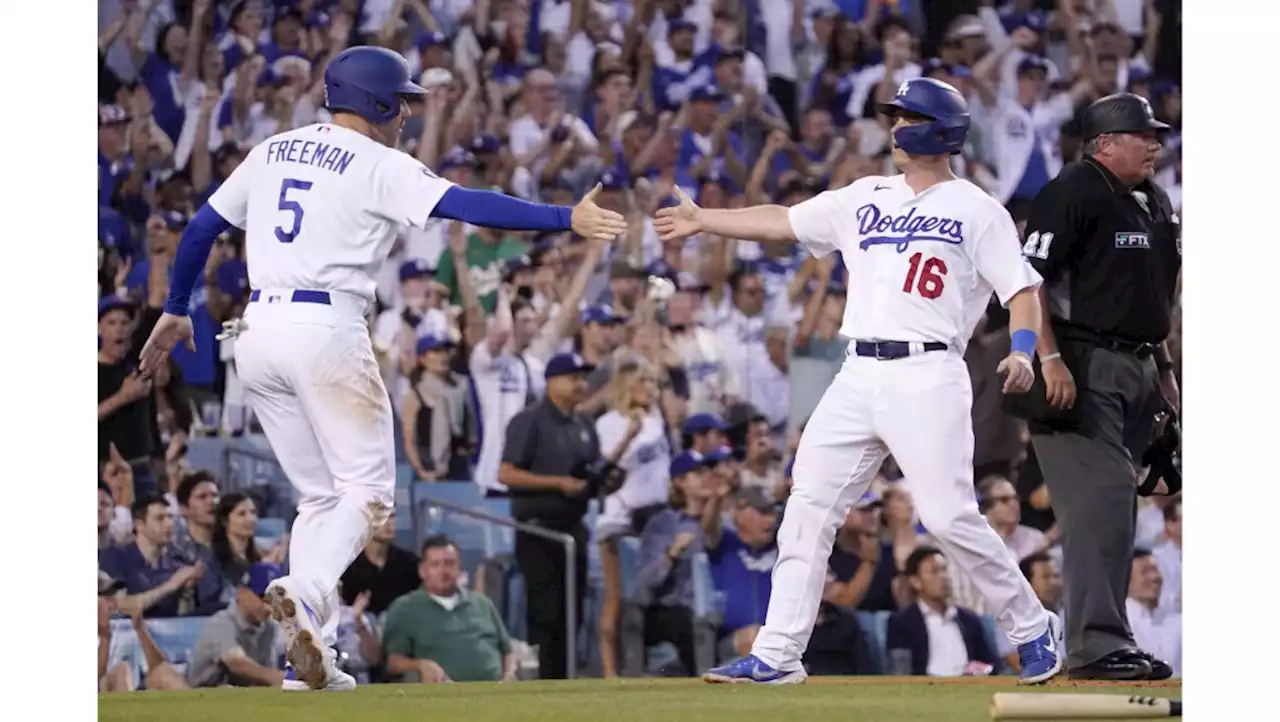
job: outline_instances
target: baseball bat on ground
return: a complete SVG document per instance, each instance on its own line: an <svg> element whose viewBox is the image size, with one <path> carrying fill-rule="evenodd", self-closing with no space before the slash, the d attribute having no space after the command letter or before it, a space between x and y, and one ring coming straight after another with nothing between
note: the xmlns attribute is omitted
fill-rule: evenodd
<svg viewBox="0 0 1280 722"><path fill-rule="evenodd" d="M1105 694L999 693L993 695L990 708L993 720L1024 720L1117 719L1169 718L1182 716L1182 701L1151 697Z"/></svg>

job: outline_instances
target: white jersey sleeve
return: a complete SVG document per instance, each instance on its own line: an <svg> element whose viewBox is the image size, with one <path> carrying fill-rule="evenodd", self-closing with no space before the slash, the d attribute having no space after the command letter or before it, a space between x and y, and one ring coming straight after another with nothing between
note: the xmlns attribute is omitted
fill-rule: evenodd
<svg viewBox="0 0 1280 722"><path fill-rule="evenodd" d="M380 159L374 173L371 210L377 215L399 225L425 228L431 213L445 193L454 184L438 176L415 158L399 151L389 151Z"/></svg>
<svg viewBox="0 0 1280 722"><path fill-rule="evenodd" d="M842 205L838 190L823 192L788 209L788 221L795 236L815 257L821 259L839 248L841 210Z"/></svg>
<svg viewBox="0 0 1280 722"><path fill-rule="evenodd" d="M261 156L261 145L251 150L244 160L218 188L209 198L208 205L230 224L239 229L246 229L249 200L252 187L252 180L255 168L259 165Z"/></svg>
<svg viewBox="0 0 1280 722"><path fill-rule="evenodd" d="M1034 269L1023 255L1017 230L1009 213L992 199L989 206L992 220L977 234L975 241L970 247L970 255L979 275L991 285L1002 305L1006 307L1013 296L1024 289L1038 287L1042 282L1042 278Z"/></svg>

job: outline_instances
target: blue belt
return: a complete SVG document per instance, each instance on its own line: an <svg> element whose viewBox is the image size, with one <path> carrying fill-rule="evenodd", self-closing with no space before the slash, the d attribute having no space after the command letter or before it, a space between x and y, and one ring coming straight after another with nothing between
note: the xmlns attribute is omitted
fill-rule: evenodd
<svg viewBox="0 0 1280 722"><path fill-rule="evenodd" d="M895 341L855 341L855 355L862 357L872 357L882 360L898 359L909 356L911 352L910 347L913 342ZM947 349L947 345L940 342L923 342L923 350L927 352L932 351L942 351Z"/></svg>
<svg viewBox="0 0 1280 722"><path fill-rule="evenodd" d="M329 292L325 291L307 290L294 290L291 295L291 301L295 303L309 303L325 305L330 305L331 301ZM252 290L250 297L250 302L259 302L261 295L261 290Z"/></svg>

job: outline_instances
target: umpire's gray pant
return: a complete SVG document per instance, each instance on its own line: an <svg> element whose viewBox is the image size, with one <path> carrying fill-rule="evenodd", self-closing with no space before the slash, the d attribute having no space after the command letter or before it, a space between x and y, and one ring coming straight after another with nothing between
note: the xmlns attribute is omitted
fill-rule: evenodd
<svg viewBox="0 0 1280 722"><path fill-rule="evenodd" d="M1050 492L1053 511L1062 532L1065 615L1069 669L1087 665L1117 650L1136 648L1124 604L1130 579L1135 533L1137 472L1142 454L1152 440L1155 418L1164 405L1154 360L1094 347L1077 373L1085 376L1076 403L1081 425L1077 432L1032 433L1033 446Z"/></svg>

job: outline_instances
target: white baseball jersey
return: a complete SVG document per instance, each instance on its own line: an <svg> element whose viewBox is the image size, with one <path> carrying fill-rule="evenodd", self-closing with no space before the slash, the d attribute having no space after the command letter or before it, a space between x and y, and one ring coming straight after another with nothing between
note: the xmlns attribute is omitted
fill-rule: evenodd
<svg viewBox="0 0 1280 722"><path fill-rule="evenodd" d="M968 181L958 179L936 185L918 195L907 186L904 175L867 177L841 189L824 192L789 209L789 222L798 239L818 258L839 249L848 271L848 294L840 335L857 340L940 342L963 352L994 291L1004 306L1020 290L1040 285L1042 279L1022 256L1018 234L1009 213L993 198Z"/></svg>
<svg viewBox="0 0 1280 722"><path fill-rule="evenodd" d="M487 341L481 341L471 352L469 367L480 427L480 448L474 474L476 484L483 490L506 491L506 487L497 480L506 438L506 430L512 418L533 400L536 387L531 368L518 357L505 348L496 357L490 353Z"/></svg>
<svg viewBox="0 0 1280 722"><path fill-rule="evenodd" d="M209 205L231 224L245 230L249 280L252 288L286 288L347 292L373 301L377 274L402 226L424 228L433 209L452 183L437 176L415 158L351 130L330 124L316 124L272 136L253 148L245 160L209 199Z"/></svg>
<svg viewBox="0 0 1280 722"><path fill-rule="evenodd" d="M670 486L671 447L666 434L665 424L660 414L654 412L646 415L642 421L640 430L617 463L627 473L625 482L617 492L605 498L604 506L596 527L608 535L630 528L632 512L645 507L667 503ZM630 423L627 417L615 410L611 410L597 419L596 426L601 452L606 455L612 455L624 437Z"/></svg>

